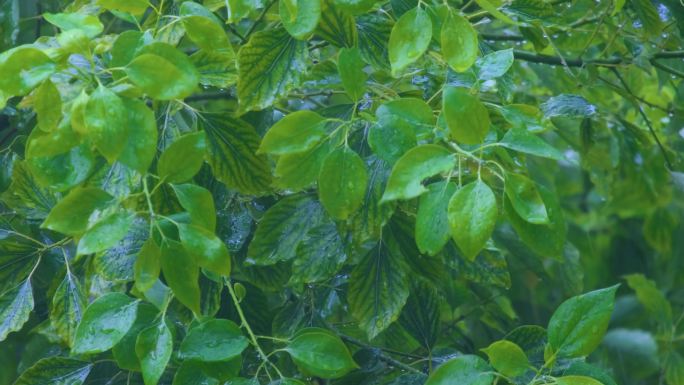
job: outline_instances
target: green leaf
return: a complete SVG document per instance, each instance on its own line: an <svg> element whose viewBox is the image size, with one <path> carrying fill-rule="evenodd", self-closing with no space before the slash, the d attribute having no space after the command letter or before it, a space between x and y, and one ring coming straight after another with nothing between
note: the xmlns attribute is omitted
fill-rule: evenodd
<svg viewBox="0 0 684 385"><path fill-rule="evenodd" d="M100 21L97 16L74 13L59 13L55 14L51 13L44 13L42 16L45 20L64 31L76 30L80 30L89 38L93 38L98 35L104 30L104 26Z"/></svg>
<svg viewBox="0 0 684 385"><path fill-rule="evenodd" d="M196 90L199 79L199 74L188 57L183 53L169 44L157 42L145 46L139 49L135 57L126 67L126 73L131 81L145 93L152 98L160 100L182 99L190 95Z"/></svg>
<svg viewBox="0 0 684 385"><path fill-rule="evenodd" d="M143 245L139 252L134 265L134 272L135 286L140 292L145 292L152 287L159 277L160 269L161 250L154 240L153 238L148 238Z"/></svg>
<svg viewBox="0 0 684 385"><path fill-rule="evenodd" d="M565 376L556 378L556 383L559 385L604 385L599 381L590 377L582 376Z"/></svg>
<svg viewBox="0 0 684 385"><path fill-rule="evenodd" d="M196 45L202 49L210 51L219 49L232 51L232 47L224 30L221 21L210 11L198 3L188 1L181 3L179 14L184 28L187 35Z"/></svg>
<svg viewBox="0 0 684 385"><path fill-rule="evenodd" d="M377 124L371 128L368 134L368 142L374 153L389 163L393 163L405 153L417 145L417 134L433 128L435 121L431 107L421 99L411 98L401 98L384 103L376 109Z"/></svg>
<svg viewBox="0 0 684 385"><path fill-rule="evenodd" d="M19 214L30 220L44 220L57 202L59 196L38 184L29 167L25 161L15 161L11 171L11 183L8 189L0 196L4 204Z"/></svg>
<svg viewBox="0 0 684 385"><path fill-rule="evenodd" d="M290 284L297 284L301 283L305 284L325 281L334 275L342 266L347 258L345 246L336 226L333 222L328 222L312 228L306 233L306 235L297 248L296 256L293 262L292 269L292 275L290 279Z"/></svg>
<svg viewBox="0 0 684 385"><path fill-rule="evenodd" d="M559 160L563 158L563 155L555 148L550 145L542 139L522 128L512 128L506 132L499 144L504 147L512 150L550 159Z"/></svg>
<svg viewBox="0 0 684 385"><path fill-rule="evenodd" d="M35 92L34 109L37 115L38 125L41 130L48 132L56 129L62 118L62 102L60 94L57 88L51 80L47 78Z"/></svg>
<svg viewBox="0 0 684 385"><path fill-rule="evenodd" d="M135 350L136 341L138 336L142 330L156 323L160 314L158 309L150 303L142 302L138 307L135 321L133 325L122 339L112 349L112 354L119 368L132 371L141 371L140 361L137 356Z"/></svg>
<svg viewBox="0 0 684 385"><path fill-rule="evenodd" d="M484 247L491 235L495 227L498 216L498 211L495 197L490 187L480 180L476 180L457 190L450 199L448 209L448 218L452 237L465 257L472 262L477 255Z"/></svg>
<svg viewBox="0 0 684 385"><path fill-rule="evenodd" d="M510 378L520 376L530 369L530 364L524 351L515 343L505 340L501 340L493 343L483 350L487 355L492 366L500 373Z"/></svg>
<svg viewBox="0 0 684 385"><path fill-rule="evenodd" d="M422 180L435 175L451 171L456 166L456 156L443 147L436 145L429 144L419 146L410 150L399 159L394 166L391 173L384 193L381 201L384 202L401 199L407 200L418 196L428 191L422 184Z"/></svg>
<svg viewBox="0 0 684 385"><path fill-rule="evenodd" d="M137 216L128 228L128 230L124 237L102 252L96 253L93 262L94 269L102 278L114 282L126 282L133 281L135 277L134 267L137 256L144 242L149 236L149 222L143 217Z"/></svg>
<svg viewBox="0 0 684 385"><path fill-rule="evenodd" d="M639 301L657 322L667 328L671 327L672 323L672 309L670 304L664 295L656 286L655 282L646 278L643 274L631 274L624 277L628 284L635 292Z"/></svg>
<svg viewBox="0 0 684 385"><path fill-rule="evenodd" d="M301 40L306 40L313 33L317 26L321 17L321 0L297 0L294 7L279 6L280 17L284 27L290 35ZM280 4L287 4L286 0Z"/></svg>
<svg viewBox="0 0 684 385"><path fill-rule="evenodd" d="M284 96L293 88L299 85L302 73L304 71L307 53L306 43L290 36L283 27L254 33L247 44L243 45L238 52L238 78L237 93L241 111L260 110L270 106L280 97Z"/></svg>
<svg viewBox="0 0 684 385"><path fill-rule="evenodd" d="M102 155L111 163L117 159L123 150L128 140L128 134L129 130L126 107L122 99L107 87L100 85L90 96L85 107L84 114L84 120L86 132Z"/></svg>
<svg viewBox="0 0 684 385"><path fill-rule="evenodd" d="M248 249L247 256L247 262L262 265L271 265L281 261L289 261L295 257L298 244L304 239L308 230L322 223L324 219L324 212L320 204L310 197L301 195L294 195L282 199L268 209L261 219L258 225Z"/></svg>
<svg viewBox="0 0 684 385"><path fill-rule="evenodd" d="M79 241L77 252L79 255L90 254L103 251L113 246L126 235L135 218L135 214L128 211L118 211L104 217L92 225Z"/></svg>
<svg viewBox="0 0 684 385"><path fill-rule="evenodd" d="M316 31L316 35L338 47L353 47L357 45L358 39L358 32L354 17L348 12L337 7L332 0L321 0L321 18Z"/></svg>
<svg viewBox="0 0 684 385"><path fill-rule="evenodd" d="M73 189L67 196L57 203L50 212L41 227L69 235L78 235L86 231L88 227L91 214L97 210L101 210L108 206L113 198L108 194L100 189L91 187Z"/></svg>
<svg viewBox="0 0 684 385"><path fill-rule="evenodd" d="M648 378L658 373L661 369L662 362L660 356L658 343L655 336L647 331L636 329L613 328L606 333L601 342L601 349L609 360L607 363L612 367L621 371L620 378L631 377L629 378L642 379Z"/></svg>
<svg viewBox="0 0 684 385"><path fill-rule="evenodd" d="M276 177L274 183L278 188L289 189L295 191L299 191L311 185L317 180L324 160L333 149L329 141L323 141L306 151L301 153L289 154L279 157L275 169L274 174Z"/></svg>
<svg viewBox="0 0 684 385"><path fill-rule="evenodd" d="M301 110L286 115L272 126L263 137L257 153L266 153L276 155L280 155L304 152L314 147L326 135L326 126L327 120L315 112L306 110Z"/></svg>
<svg viewBox="0 0 684 385"><path fill-rule="evenodd" d="M213 232L216 227L216 211L214 201L210 191L197 185L188 183L189 184L171 185L181 206L187 211L193 224Z"/></svg>
<svg viewBox="0 0 684 385"><path fill-rule="evenodd" d="M195 360L207 362L226 361L239 356L248 345L248 339L242 335L239 327L231 321L223 319L211 319L192 328L190 330L181 344L179 354L182 359Z"/></svg>
<svg viewBox="0 0 684 385"><path fill-rule="evenodd" d="M67 152L59 154L54 156L36 157L27 158L27 162L35 179L40 185L56 191L63 191L68 190L78 185L82 182L90 175L96 160L88 144L85 143L72 148Z"/></svg>
<svg viewBox="0 0 684 385"><path fill-rule="evenodd" d="M24 282L0 295L0 341L4 341L7 337L9 333L19 331L28 320L31 312L34 307L34 300L32 287L29 276Z"/></svg>
<svg viewBox="0 0 684 385"><path fill-rule="evenodd" d="M359 155L349 147L345 146L330 153L325 159L321 168L318 180L319 198L326 210L333 218L342 220L346 219L358 209L362 203L368 180L368 175L365 164Z"/></svg>
<svg viewBox="0 0 684 385"><path fill-rule="evenodd" d="M494 379L494 375L491 371L491 369L484 360L477 356L473 355L462 355L448 361L437 368L429 377L425 385L450 385L454 384L465 385L490 385Z"/></svg>
<svg viewBox="0 0 684 385"><path fill-rule="evenodd" d="M545 130L545 128L542 124L541 120L543 117L541 112L538 107L525 104L509 104L500 108L499 110L506 121L512 125L513 129L517 129L518 134L521 130L533 133L541 132Z"/></svg>
<svg viewBox="0 0 684 385"><path fill-rule="evenodd" d="M443 57L451 69L457 72L465 72L475 63L479 52L478 40L478 36L477 32L466 18L450 10L442 26L440 39Z"/></svg>
<svg viewBox="0 0 684 385"><path fill-rule="evenodd" d="M199 277L199 269L195 257L189 252L178 242L167 239L162 241L160 264L166 282L172 291L176 299L191 310L196 314L200 314L200 290L198 281Z"/></svg>
<svg viewBox="0 0 684 385"><path fill-rule="evenodd" d="M474 145L482 143L489 131L490 121L489 114L483 103L475 96L470 94L467 89L456 87L446 87L443 92L443 112L445 120L449 130L449 134L451 138L461 143Z"/></svg>
<svg viewBox="0 0 684 385"><path fill-rule="evenodd" d="M416 7L402 15L397 21L392 29L388 46L389 60L391 64L392 75L396 77L405 69L416 61L424 54L428 47L432 37L432 23L428 14L421 7Z"/></svg>
<svg viewBox="0 0 684 385"><path fill-rule="evenodd" d="M223 49L211 51L201 50L190 56L190 60L197 70L199 74L199 83L206 86L211 86L219 88L227 88L233 85L238 81L237 76L236 57L235 53L232 49L228 50Z"/></svg>
<svg viewBox="0 0 684 385"><path fill-rule="evenodd" d="M360 49L356 48L343 48L339 50L337 67L340 77L345 90L352 100L357 101L361 99L365 91L366 82L368 77L364 70L364 63L361 57Z"/></svg>
<svg viewBox="0 0 684 385"><path fill-rule="evenodd" d="M87 307L77 328L72 350L73 354L91 354L103 352L109 350L123 338L134 323L139 302L124 294L115 292L102 295Z"/></svg>
<svg viewBox="0 0 684 385"><path fill-rule="evenodd" d="M651 37L660 35L663 28L663 24L660 18L658 9L656 7L650 0L633 0L631 3L637 15L643 26L644 31L646 32L646 36Z"/></svg>
<svg viewBox="0 0 684 385"><path fill-rule="evenodd" d="M485 81L501 77L510 69L514 61L513 48L503 50L495 51L486 55L477 61L478 77L481 81Z"/></svg>
<svg viewBox="0 0 684 385"><path fill-rule="evenodd" d="M546 118L561 117L589 117L596 114L597 108L581 96L568 94L562 94L550 98L540 106Z"/></svg>
<svg viewBox="0 0 684 385"><path fill-rule="evenodd" d="M262 195L270 190L271 176L270 165L266 156L256 154L259 145L260 139L254 128L246 122L228 117L223 114L205 114L199 123L206 133L207 141L207 160L216 178L230 188L234 189L243 194L256 195Z"/></svg>
<svg viewBox="0 0 684 385"><path fill-rule="evenodd" d="M5 99L14 96L26 95L45 80L56 71L57 66L47 55L40 50L29 46L20 46L0 54L0 71L3 75L0 79L0 107L4 107Z"/></svg>
<svg viewBox="0 0 684 385"><path fill-rule="evenodd" d="M202 227L193 225L179 224L179 233L181 241L186 250L195 255L196 260L199 265L216 274L229 277L231 269L231 259L226 246L214 233Z"/></svg>
<svg viewBox="0 0 684 385"><path fill-rule="evenodd" d="M511 224L522 241L536 253L542 256L560 258L564 248L567 230L567 226L561 210L562 210L556 196L542 185L537 187L545 207L548 218L548 224L533 224L521 218L513 207L509 199L504 201L504 206L505 212Z"/></svg>
<svg viewBox="0 0 684 385"><path fill-rule="evenodd" d="M456 192L456 186L453 182L442 181L428 185L428 192L421 196L419 203L417 214L415 230L415 239L420 252L430 255L436 255L445 245L449 239L450 235L447 211L450 197Z"/></svg>
<svg viewBox="0 0 684 385"><path fill-rule="evenodd" d="M201 363L196 361L184 361L177 370L174 376L172 385L219 385L219 380L209 376L203 372Z"/></svg>
<svg viewBox="0 0 684 385"><path fill-rule="evenodd" d="M179 138L163 151L159 159L157 166L159 177L169 183L177 183L186 181L192 178L200 169L204 161L204 154L207 146L205 136L205 132L202 131L184 135Z"/></svg>
<svg viewBox="0 0 684 385"><path fill-rule="evenodd" d="M346 10L355 14L363 13L369 10L378 0L333 0L333 3L342 9Z"/></svg>
<svg viewBox="0 0 684 385"><path fill-rule="evenodd" d="M482 9L486 11L497 19L505 23L513 25L518 25L518 23L513 20L509 17L500 11L498 9L490 0L474 0ZM498 1L494 3L499 4Z"/></svg>
<svg viewBox="0 0 684 385"><path fill-rule="evenodd" d="M543 201L533 181L523 175L511 173L506 174L505 192L513 208L520 217L526 221L535 224L549 224L549 218Z"/></svg>
<svg viewBox="0 0 684 385"><path fill-rule="evenodd" d="M76 276L72 275L71 270L67 270L64 278L54 293L49 311L50 320L56 332L67 345L70 347L74 339L77 327L81 320L87 304L85 296Z"/></svg>
<svg viewBox="0 0 684 385"><path fill-rule="evenodd" d="M397 319L409 296L408 268L394 235L384 234L382 239L360 262L351 273L347 298L351 315L359 321L359 325L367 334L370 341Z"/></svg>
<svg viewBox="0 0 684 385"><path fill-rule="evenodd" d="M126 141L118 160L123 164L141 173L145 173L149 168L156 154L157 148L157 126L153 112L141 100L127 99L123 99L124 105L127 112L127 123L129 127L133 127L136 129L129 129L127 134Z"/></svg>
<svg viewBox="0 0 684 385"><path fill-rule="evenodd" d="M129 13L133 15L140 15L144 13L149 6L148 0L128 0L124 1L116 0L97 0L97 4L105 9Z"/></svg>
<svg viewBox="0 0 684 385"><path fill-rule="evenodd" d="M670 355L665 364L665 377L667 385L674 385L681 384L684 380L684 357L680 354L676 352L670 353ZM604 385L613 385L608 383L607 383Z"/></svg>
<svg viewBox="0 0 684 385"><path fill-rule="evenodd" d="M346 346L338 336L324 329L312 328L307 328L299 331L291 341L289 341L285 349L290 355L297 366L306 373L325 379L333 379L342 377L352 370L358 367Z"/></svg>
<svg viewBox="0 0 684 385"><path fill-rule="evenodd" d="M391 66L389 58L389 53L388 42L394 25L389 18L384 17L374 14L366 14L358 17L356 27L358 34L358 44L363 60L379 70L390 70Z"/></svg>
<svg viewBox="0 0 684 385"><path fill-rule="evenodd" d="M548 340L552 351L558 358L567 357L579 357L588 355L599 345L606 331L614 305L614 298L618 285L590 292L570 298L561 304L552 315L548 327Z"/></svg>
<svg viewBox="0 0 684 385"><path fill-rule="evenodd" d="M21 374L13 385L34 385L38 384L45 385L82 385L90 373L93 365L91 363L63 357L51 357L42 359Z"/></svg>
<svg viewBox="0 0 684 385"><path fill-rule="evenodd" d="M399 320L400 325L424 347L429 350L434 347L438 339L440 332L440 299L437 292L433 286L422 280L418 280L411 283L411 292L404 308L401 313Z"/></svg>
<svg viewBox="0 0 684 385"><path fill-rule="evenodd" d="M139 333L136 341L135 350L137 357L139 358L145 385L156 385L161 377L171 357L173 348L173 337L170 330L166 324L166 320L163 318L156 323L144 329Z"/></svg>

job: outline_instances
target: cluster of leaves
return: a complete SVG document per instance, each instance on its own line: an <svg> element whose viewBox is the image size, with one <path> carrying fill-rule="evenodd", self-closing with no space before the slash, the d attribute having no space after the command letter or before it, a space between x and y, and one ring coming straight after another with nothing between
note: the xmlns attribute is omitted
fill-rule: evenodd
<svg viewBox="0 0 684 385"><path fill-rule="evenodd" d="M684 166L682 162L684 110L684 7L678 0L471 0L73 0L0 0L0 355L0 385L102 384L247 385L347 384L438 385L545 385L684 384Z"/></svg>

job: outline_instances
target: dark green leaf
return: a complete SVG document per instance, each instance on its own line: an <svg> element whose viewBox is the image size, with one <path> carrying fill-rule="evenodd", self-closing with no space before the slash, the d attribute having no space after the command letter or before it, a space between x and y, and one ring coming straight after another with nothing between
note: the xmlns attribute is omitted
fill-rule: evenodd
<svg viewBox="0 0 684 385"><path fill-rule="evenodd" d="M328 330L315 328L309 328L299 331L293 339L289 341L285 349L290 355L297 366L305 372L315 376L327 379L339 378L342 377L350 371L358 367L352 358L349 351L340 338Z"/></svg>
<svg viewBox="0 0 684 385"><path fill-rule="evenodd" d="M52 300L49 312L51 323L61 338L67 345L71 345L75 337L76 329L82 318L86 305L86 298L76 277L68 269L64 278L55 291Z"/></svg>
<svg viewBox="0 0 684 385"><path fill-rule="evenodd" d="M190 330L180 346L180 356L184 359L197 360L207 362L224 361L232 359L240 355L244 349L248 346L248 341L242 334L239 327L231 321L223 319L213 319L195 326Z"/></svg>
<svg viewBox="0 0 684 385"><path fill-rule="evenodd" d="M187 183L189 184L171 185L181 205L189 214L192 223L203 228L210 231L214 231L216 227L216 211L213 198L210 191L202 187Z"/></svg>
<svg viewBox="0 0 684 385"><path fill-rule="evenodd" d="M198 281L199 277L199 268L195 257L178 242L170 240L163 240L161 247L161 270L168 285L173 292L176 299L191 310L196 314L200 314L200 290Z"/></svg>
<svg viewBox="0 0 684 385"><path fill-rule="evenodd" d="M368 180L368 176L365 164L358 154L345 146L334 151L326 157L321 168L318 180L319 192L319 198L326 210L333 218L342 220L346 219L358 209L362 203Z"/></svg>
<svg viewBox="0 0 684 385"><path fill-rule="evenodd" d="M33 291L30 279L27 280L15 287L5 292L0 295L0 341L4 341L7 337L9 333L19 331L28 320L31 312L34 307L34 302Z"/></svg>
<svg viewBox="0 0 684 385"><path fill-rule="evenodd" d="M168 147L160 156L157 167L159 176L165 181L171 183L177 183L186 181L192 178L200 169L204 161L204 156L206 145L205 132L194 132L196 133L187 134L179 138Z"/></svg>
<svg viewBox="0 0 684 385"><path fill-rule="evenodd" d="M592 352L600 343L605 333L613 310L615 293L618 285L594 291L570 298L561 304L552 315L548 327L548 338L551 349L557 357L576 357L585 356Z"/></svg>
<svg viewBox="0 0 684 385"><path fill-rule="evenodd" d="M361 57L360 49L356 48L344 48L339 51L338 60L338 71L345 90L352 100L357 101L362 98L365 90L365 85L367 80L367 76L363 69L364 69L364 63Z"/></svg>
<svg viewBox="0 0 684 385"><path fill-rule="evenodd" d="M437 254L444 246L450 237L449 224L447 212L450 197L456 192L456 186L453 182L442 181L428 186L428 192L420 197L416 221L415 239L418 247L421 252L431 255Z"/></svg>
<svg viewBox="0 0 684 385"><path fill-rule="evenodd" d="M124 337L135 321L139 301L120 293L109 293L97 299L88 306L76 330L72 352L76 354L91 354L103 352L110 349Z"/></svg>
<svg viewBox="0 0 684 385"><path fill-rule="evenodd" d="M498 210L494 194L489 186L479 179L457 190L450 199L448 207L448 219L452 237L465 257L472 261L483 248L493 232L498 216Z"/></svg>
<svg viewBox="0 0 684 385"><path fill-rule="evenodd" d="M63 357L49 357L41 360L27 370L16 380L15 385L34 385L38 384L45 385L82 385L88 376L92 368L93 364L86 362Z"/></svg>

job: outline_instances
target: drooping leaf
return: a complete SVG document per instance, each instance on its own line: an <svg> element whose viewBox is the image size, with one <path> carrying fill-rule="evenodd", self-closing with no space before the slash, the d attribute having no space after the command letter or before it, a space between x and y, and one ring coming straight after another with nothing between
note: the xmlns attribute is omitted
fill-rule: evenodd
<svg viewBox="0 0 684 385"><path fill-rule="evenodd" d="M129 128L127 124L127 111L123 100L110 89L104 86L100 85L90 96L85 107L84 116L85 127L87 134L91 139L97 148L106 158L111 163L115 161L120 155L126 145Z"/></svg>
<svg viewBox="0 0 684 385"><path fill-rule="evenodd" d="M518 215L526 221L535 224L549 224L549 219L545 205L533 181L523 175L510 173L506 177L505 192L512 206Z"/></svg>
<svg viewBox="0 0 684 385"><path fill-rule="evenodd" d="M498 216L498 210L495 197L490 187L481 180L477 180L457 190L450 199L448 207L448 219L452 237L465 257L472 261L483 248L493 232Z"/></svg>
<svg viewBox="0 0 684 385"><path fill-rule="evenodd" d="M57 127L62 118L62 101L59 91L52 81L48 79L37 89L35 95L34 108L36 112L38 121L38 125L42 130L47 132L51 131Z"/></svg>
<svg viewBox="0 0 684 385"><path fill-rule="evenodd" d="M447 212L450 197L452 197L456 190L456 186L453 182L442 181L428 186L428 192L420 197L416 221L415 239L418 247L421 252L431 255L437 254L444 246L447 242L451 234L449 228L449 224Z"/></svg>
<svg viewBox="0 0 684 385"><path fill-rule="evenodd" d="M327 379L331 379L343 377L348 372L358 367L352 358L349 351L340 338L329 331L324 329L312 328L308 328L299 331L292 340L289 341L285 349L290 355L297 366L305 372L315 376Z"/></svg>
<svg viewBox="0 0 684 385"><path fill-rule="evenodd" d="M127 112L127 125L135 128L128 130L126 142L123 148L118 160L125 165L142 173L147 171L156 154L158 137L156 124L153 112L141 101L132 99L123 99L124 105Z"/></svg>
<svg viewBox="0 0 684 385"><path fill-rule="evenodd" d="M328 213L335 219L346 219L358 209L362 203L367 184L368 177L365 164L359 154L345 146L334 151L325 158L321 168L318 180L319 198Z"/></svg>
<svg viewBox="0 0 684 385"><path fill-rule="evenodd" d="M434 175L447 172L453 169L456 164L456 156L443 147L429 144L431 145L421 145L410 150L397 161L393 168L381 201L386 202L399 199L410 199L418 196L428 191L422 184L423 180Z"/></svg>
<svg viewBox="0 0 684 385"><path fill-rule="evenodd" d="M447 87L443 92L443 112L449 131L450 137L459 142L466 144L481 144L489 131L490 121L488 111L482 102L475 96L470 94L467 90L457 87Z"/></svg>
<svg viewBox="0 0 684 385"><path fill-rule="evenodd" d="M173 348L173 337L165 319L163 318L156 323L144 329L139 333L136 341L135 350L136 354L139 358L145 385L156 385L161 377L171 357Z"/></svg>
<svg viewBox="0 0 684 385"><path fill-rule="evenodd" d="M76 354L91 354L103 352L110 349L123 338L134 323L139 302L124 294L115 292L106 294L92 302L86 309L76 331L72 351Z"/></svg>
<svg viewBox="0 0 684 385"><path fill-rule="evenodd" d="M392 73L395 77L421 57L427 49L432 37L432 23L428 14L421 7L417 7L405 13L398 19L393 28L390 36L388 50Z"/></svg>
<svg viewBox="0 0 684 385"><path fill-rule="evenodd" d="M161 247L161 270L168 285L173 292L176 299L191 310L196 314L200 314L200 290L198 281L199 277L199 268L195 257L178 242L171 240L163 240Z"/></svg>
<svg viewBox="0 0 684 385"><path fill-rule="evenodd" d="M443 57L450 67L452 69L457 72L466 72L475 62L479 52L477 32L466 18L450 10L442 26L440 39Z"/></svg>
<svg viewBox="0 0 684 385"><path fill-rule="evenodd" d="M585 356L592 352L600 343L607 328L613 310L615 293L618 285L589 292L569 299L562 303L553 314L548 324L548 338L551 349L558 357L574 357Z"/></svg>
<svg viewBox="0 0 684 385"><path fill-rule="evenodd" d="M142 292L149 290L159 278L160 268L161 250L152 237L148 239L143 245L139 252L135 262L134 269L135 287Z"/></svg>
<svg viewBox="0 0 684 385"><path fill-rule="evenodd" d="M345 90L352 100L357 101L363 97L367 76L363 69L364 65L359 48L342 48L339 52L337 65L341 80Z"/></svg>
<svg viewBox="0 0 684 385"><path fill-rule="evenodd" d="M195 326L190 330L181 344L179 353L182 358L207 362L226 361L239 356L248 345L248 340L242 334L239 327L231 321L223 319L212 319Z"/></svg>

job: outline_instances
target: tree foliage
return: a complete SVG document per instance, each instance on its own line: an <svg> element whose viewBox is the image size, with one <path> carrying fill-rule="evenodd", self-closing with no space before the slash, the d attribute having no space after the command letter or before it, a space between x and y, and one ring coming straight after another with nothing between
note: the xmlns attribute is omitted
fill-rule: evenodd
<svg viewBox="0 0 684 385"><path fill-rule="evenodd" d="M0 0L0 385L92 384L249 385L345 384L430 385L628 385L651 384L684 385L684 165L681 154L684 149L684 6L677 0L196 0Z"/></svg>

